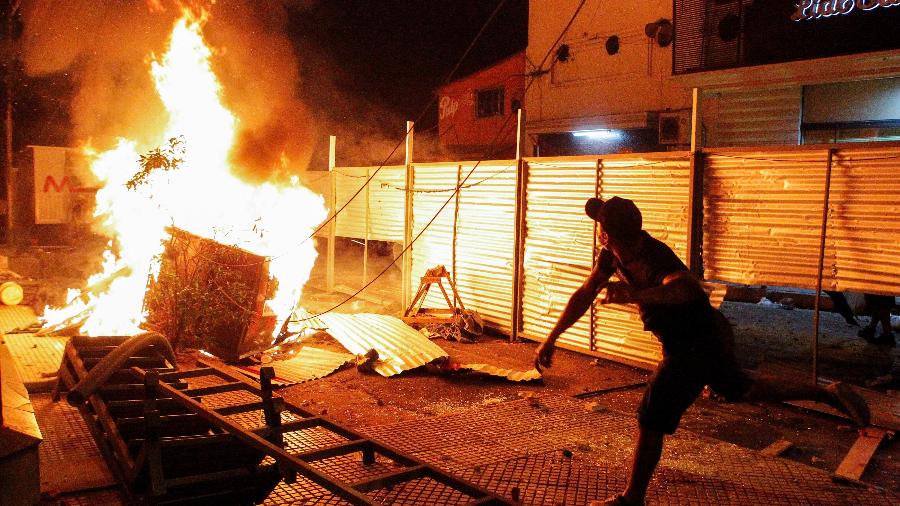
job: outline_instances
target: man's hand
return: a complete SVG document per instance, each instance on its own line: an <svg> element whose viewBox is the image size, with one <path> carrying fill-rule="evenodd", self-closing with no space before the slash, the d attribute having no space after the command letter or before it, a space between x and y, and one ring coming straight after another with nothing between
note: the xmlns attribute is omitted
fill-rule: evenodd
<svg viewBox="0 0 900 506"><path fill-rule="evenodd" d="M636 302L635 292L629 284L619 281L621 282L610 282L600 294L600 300L601 304L622 304Z"/></svg>
<svg viewBox="0 0 900 506"><path fill-rule="evenodd" d="M536 351L535 356L534 365L538 372L542 372L542 369L551 367L552 363L552 358L555 348L555 342L549 338L540 344Z"/></svg>

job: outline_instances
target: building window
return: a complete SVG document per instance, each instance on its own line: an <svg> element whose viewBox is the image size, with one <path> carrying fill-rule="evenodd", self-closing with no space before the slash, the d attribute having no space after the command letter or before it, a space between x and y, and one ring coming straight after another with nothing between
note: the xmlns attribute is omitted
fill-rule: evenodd
<svg viewBox="0 0 900 506"><path fill-rule="evenodd" d="M479 90L477 93L477 105L476 116L479 118L498 116L504 115L504 94L502 88L493 88L495 89Z"/></svg>
<svg viewBox="0 0 900 506"><path fill-rule="evenodd" d="M853 142L892 141L900 140L900 78L891 78L865 81L833 83L804 87L802 135L804 144Z"/></svg>
<svg viewBox="0 0 900 506"><path fill-rule="evenodd" d="M803 144L825 144L834 143L857 142L900 141L900 121L883 121L878 122L841 123L835 124L812 124L803 126Z"/></svg>

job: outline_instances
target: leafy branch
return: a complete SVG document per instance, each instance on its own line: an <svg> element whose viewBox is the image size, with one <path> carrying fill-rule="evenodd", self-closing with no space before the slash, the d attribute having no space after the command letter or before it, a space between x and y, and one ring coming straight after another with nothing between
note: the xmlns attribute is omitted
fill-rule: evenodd
<svg viewBox="0 0 900 506"><path fill-rule="evenodd" d="M167 171L179 168L184 161L185 149L185 140L183 136L177 136L169 139L166 146L158 147L145 154L140 155L139 162L141 169L130 180L126 182L126 188L130 190L134 190L140 185L144 183L154 171L162 170Z"/></svg>

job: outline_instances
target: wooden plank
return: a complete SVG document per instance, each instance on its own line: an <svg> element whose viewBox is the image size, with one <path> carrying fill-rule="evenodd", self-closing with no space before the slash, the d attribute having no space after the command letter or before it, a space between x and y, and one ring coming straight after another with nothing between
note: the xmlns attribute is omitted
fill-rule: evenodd
<svg viewBox="0 0 900 506"><path fill-rule="evenodd" d="M774 442L765 448L759 451L763 456L772 457L778 457L789 449L793 447L793 442L783 439L781 439Z"/></svg>
<svg viewBox="0 0 900 506"><path fill-rule="evenodd" d="M868 464L878 447L888 434L889 431L877 428L867 428L862 431L856 441L847 454L834 473L835 477L844 479L859 480Z"/></svg>

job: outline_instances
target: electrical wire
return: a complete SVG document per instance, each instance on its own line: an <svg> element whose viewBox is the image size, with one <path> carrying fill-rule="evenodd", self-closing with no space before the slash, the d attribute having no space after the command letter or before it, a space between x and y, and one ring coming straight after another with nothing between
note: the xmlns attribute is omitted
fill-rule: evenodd
<svg viewBox="0 0 900 506"><path fill-rule="evenodd" d="M278 337L284 336L288 324L310 320L335 310L353 299L365 290L388 271L413 245L431 225L465 184L483 160L494 154L498 149L497 143L509 125L513 116L509 115L490 144L495 148L493 152L489 153L483 158L477 161L465 177L457 185L455 189L434 215L419 232L389 264L371 280L351 295L339 303L324 311L296 320L286 319ZM566 26L549 49L543 59L540 68L546 62L556 46L574 22L587 0L583 0L573 14ZM537 77L532 75L525 88L526 94Z"/></svg>

